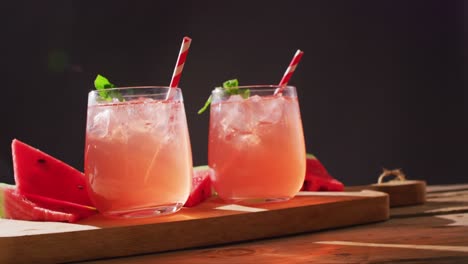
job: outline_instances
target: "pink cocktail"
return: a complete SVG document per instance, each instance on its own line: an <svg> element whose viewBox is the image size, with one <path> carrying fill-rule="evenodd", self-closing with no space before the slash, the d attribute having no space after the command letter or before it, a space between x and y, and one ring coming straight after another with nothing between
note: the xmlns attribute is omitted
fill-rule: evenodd
<svg viewBox="0 0 468 264"><path fill-rule="evenodd" d="M131 88L118 88L106 90L109 95L116 95L111 101L100 98L98 90L89 92L85 152L85 173L88 179L90 195L98 210L105 215L120 217L142 217L175 212L181 208L189 196L191 186L192 166L191 150L187 125L181 90L177 88L161 87L135 87ZM172 96L167 99L169 90Z"/></svg>
<svg viewBox="0 0 468 264"><path fill-rule="evenodd" d="M246 96L226 94L225 90L218 88L212 92L212 101L210 113L209 148L209 166L214 170L213 185L220 198L227 201L232 202L256 200L274 201L287 200L293 197L300 189L304 180L306 155L303 131L298 101L295 88L291 86L282 87L281 95L274 95L279 86L246 86L238 89L242 91L248 89L248 93L240 92L244 95L248 94L248 98Z"/></svg>

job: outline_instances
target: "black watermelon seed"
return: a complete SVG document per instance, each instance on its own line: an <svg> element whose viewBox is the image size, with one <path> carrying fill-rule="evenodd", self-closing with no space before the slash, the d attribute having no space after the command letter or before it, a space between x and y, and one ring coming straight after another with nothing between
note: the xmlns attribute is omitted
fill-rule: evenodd
<svg viewBox="0 0 468 264"><path fill-rule="evenodd" d="M42 164L46 163L46 160L42 159L38 159L37 161Z"/></svg>

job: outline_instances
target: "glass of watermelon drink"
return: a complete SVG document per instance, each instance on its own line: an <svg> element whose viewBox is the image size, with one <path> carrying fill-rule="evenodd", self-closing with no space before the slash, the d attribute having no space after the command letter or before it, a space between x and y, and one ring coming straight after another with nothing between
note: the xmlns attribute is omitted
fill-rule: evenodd
<svg viewBox="0 0 468 264"><path fill-rule="evenodd" d="M90 196L96 207L101 213L107 216L132 218L143 217L172 213L178 211L186 201L190 192L192 177L192 157L187 124L181 89L166 87L132 87L107 89L103 100L102 91L93 90L89 94L88 103L85 151L85 171L88 181Z"/></svg>
<svg viewBox="0 0 468 264"><path fill-rule="evenodd" d="M208 152L209 166L214 170L213 185L220 198L229 202L253 202L282 201L292 198L300 189L304 181L306 163L306 154L301 117L295 86L285 86L281 94L274 94L280 86L273 85L265 85L263 86L239 86L239 94L232 95L222 88L217 88L212 91L212 98L210 110L210 122Z"/></svg>

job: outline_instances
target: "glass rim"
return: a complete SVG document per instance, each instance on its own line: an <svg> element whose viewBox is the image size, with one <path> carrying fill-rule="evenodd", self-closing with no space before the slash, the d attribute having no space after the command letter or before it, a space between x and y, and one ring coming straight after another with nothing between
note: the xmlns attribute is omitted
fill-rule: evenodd
<svg viewBox="0 0 468 264"><path fill-rule="evenodd" d="M152 86L148 85L146 86L125 86L121 87L107 88L103 90L94 89L89 92L109 91L117 91L122 90L139 89L143 90L144 89L167 89L165 90L173 89L179 91L183 90L179 87L160 86Z"/></svg>
<svg viewBox="0 0 468 264"><path fill-rule="evenodd" d="M246 85L238 86L235 88L244 89L266 89L264 90L271 89L277 89L281 87L284 87L284 89L289 88L296 88L295 86L289 85L284 86L282 85L263 84L257 84L255 85ZM221 89L225 89L222 87L215 87L214 90Z"/></svg>

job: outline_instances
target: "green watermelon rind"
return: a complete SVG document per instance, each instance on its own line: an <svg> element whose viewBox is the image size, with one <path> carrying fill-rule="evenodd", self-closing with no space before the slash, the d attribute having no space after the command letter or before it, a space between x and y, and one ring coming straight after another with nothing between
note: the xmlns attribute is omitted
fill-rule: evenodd
<svg viewBox="0 0 468 264"><path fill-rule="evenodd" d="M9 188L14 188L14 185L10 185L5 183L0 183L0 218L5 218L6 214L4 207L5 203L5 198L4 194L6 189Z"/></svg>
<svg viewBox="0 0 468 264"><path fill-rule="evenodd" d="M306 158L308 159L312 159L316 160L317 159L316 156L310 153L306 153Z"/></svg>
<svg viewBox="0 0 468 264"><path fill-rule="evenodd" d="M0 218L4 218L4 197L3 184L0 184Z"/></svg>
<svg viewBox="0 0 468 264"><path fill-rule="evenodd" d="M209 169L211 168L207 165L199 165L201 166L197 166L193 167L194 172L195 171L197 171Z"/></svg>

